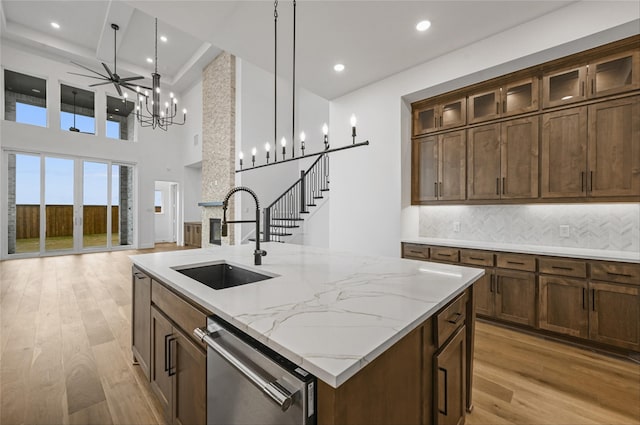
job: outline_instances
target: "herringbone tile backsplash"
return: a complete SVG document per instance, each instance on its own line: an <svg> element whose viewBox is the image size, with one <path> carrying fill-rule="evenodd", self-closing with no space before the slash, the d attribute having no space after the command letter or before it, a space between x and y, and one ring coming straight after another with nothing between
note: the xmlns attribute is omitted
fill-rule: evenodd
<svg viewBox="0 0 640 425"><path fill-rule="evenodd" d="M419 236L424 237L462 240L580 248L636 252L640 251L640 204L577 204L523 205L459 206L428 206L420 207L419 222ZM560 226L569 225L569 237L560 236ZM460 231L455 231L456 223L459 223Z"/></svg>

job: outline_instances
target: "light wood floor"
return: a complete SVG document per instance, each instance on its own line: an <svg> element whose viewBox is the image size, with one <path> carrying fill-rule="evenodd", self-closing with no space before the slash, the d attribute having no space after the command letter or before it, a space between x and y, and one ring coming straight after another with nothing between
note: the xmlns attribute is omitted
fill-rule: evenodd
<svg viewBox="0 0 640 425"><path fill-rule="evenodd" d="M132 365L130 345L131 289L129 256L137 251L115 252L5 261L0 266L0 424L162 424L159 407L138 367ZM476 337L476 357L474 383L474 410L467 418L467 424L640 424L640 365L479 322ZM157 250L172 249L172 245L164 245Z"/></svg>

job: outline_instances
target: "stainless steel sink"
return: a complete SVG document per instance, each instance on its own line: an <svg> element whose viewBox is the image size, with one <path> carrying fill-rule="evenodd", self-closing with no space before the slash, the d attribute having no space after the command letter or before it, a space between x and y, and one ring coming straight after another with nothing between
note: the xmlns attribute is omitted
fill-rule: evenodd
<svg viewBox="0 0 640 425"><path fill-rule="evenodd" d="M272 276L261 274L222 262L222 263L181 268L173 268L178 272L187 276L213 289L218 290L242 285L260 281L272 278Z"/></svg>

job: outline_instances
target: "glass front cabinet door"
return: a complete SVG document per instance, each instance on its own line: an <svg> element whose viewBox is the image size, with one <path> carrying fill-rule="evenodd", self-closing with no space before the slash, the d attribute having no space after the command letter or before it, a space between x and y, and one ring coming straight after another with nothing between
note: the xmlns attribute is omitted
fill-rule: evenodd
<svg viewBox="0 0 640 425"><path fill-rule="evenodd" d="M547 108L572 103L587 99L585 84L586 86L587 66L582 66L575 68L569 69L546 75L543 78L543 107Z"/></svg>
<svg viewBox="0 0 640 425"><path fill-rule="evenodd" d="M640 49L633 51L608 57L590 64L588 72L589 76L589 97L596 97L605 96L640 88Z"/></svg>

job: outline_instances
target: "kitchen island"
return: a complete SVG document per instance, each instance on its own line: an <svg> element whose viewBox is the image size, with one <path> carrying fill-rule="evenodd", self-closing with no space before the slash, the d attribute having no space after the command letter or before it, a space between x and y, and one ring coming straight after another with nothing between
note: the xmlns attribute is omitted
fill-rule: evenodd
<svg viewBox="0 0 640 425"><path fill-rule="evenodd" d="M162 350L161 337L154 343L154 314L146 321L145 303L151 304L151 310L158 308L169 316L170 325L190 335L194 326L206 326L196 315L177 311L171 316L172 304L184 302L203 315L215 314L314 375L318 378L318 423L387 423L400 421L406 423L456 423L448 420L455 407L449 399L458 392L457 405L470 407L470 380L473 350L473 306L472 285L484 272L480 269L394 258L367 256L296 245L269 243L264 247L268 252L261 266L253 266L253 247L248 245L170 252L132 256L134 267L134 287L133 338L134 356L149 372L153 386L155 367L151 354ZM183 267L222 262L270 276L267 280L221 290L214 290L178 272ZM444 365L437 366L439 354L448 354L447 347L455 343L461 370L448 374ZM143 285L136 285L149 278L149 295ZM145 339L151 339L149 353L145 348ZM177 417L175 406L169 416Z"/></svg>

